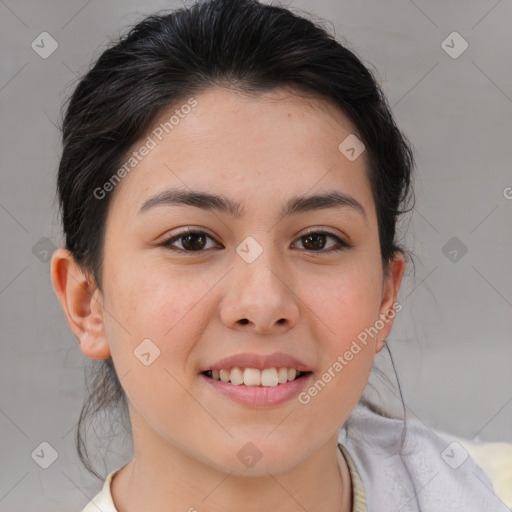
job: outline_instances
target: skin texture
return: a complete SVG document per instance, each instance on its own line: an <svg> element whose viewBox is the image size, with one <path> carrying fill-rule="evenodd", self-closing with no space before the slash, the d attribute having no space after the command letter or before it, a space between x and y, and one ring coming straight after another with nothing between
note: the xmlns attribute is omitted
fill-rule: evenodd
<svg viewBox="0 0 512 512"><path fill-rule="evenodd" d="M387 277L383 276L375 206L367 176L365 154L350 162L337 148L355 130L348 118L326 100L302 96L283 89L251 96L216 86L196 95L197 105L115 188L107 220L103 272L103 293L91 288L66 249L57 249L52 260L52 281L67 318L85 356L100 359L111 355L128 399L136 457L116 475L112 483L113 500L120 512L143 510L201 510L230 512L271 510L295 512L301 506L307 510L348 511L351 507L351 485L346 463L336 446L338 431L362 395L376 353L381 350L394 321L388 320L378 334L306 405L294 398L276 407L252 408L233 402L212 390L199 375L200 369L224 357L243 352L291 354L306 363L317 380L349 348L358 335L394 307L405 267L404 257L398 253ZM222 194L243 204L244 216L236 219L226 213L179 205L160 205L137 214L145 200L170 187ZM291 196L333 191L348 193L363 205L367 218L351 208L329 208L279 217L280 208ZM157 245L190 226L211 236L203 244L203 252L182 253ZM315 245L302 238L311 227L314 232L329 231L354 246L331 252L338 240L325 236L325 248L315 251ZM146 367L132 351L148 337L160 349L160 356ZM250 235L264 250L250 265L236 253L237 246ZM261 452L261 459L250 468L241 463L236 454L249 441ZM155 126L173 114L175 105L155 121ZM178 249L191 248L182 237L173 243Z"/></svg>

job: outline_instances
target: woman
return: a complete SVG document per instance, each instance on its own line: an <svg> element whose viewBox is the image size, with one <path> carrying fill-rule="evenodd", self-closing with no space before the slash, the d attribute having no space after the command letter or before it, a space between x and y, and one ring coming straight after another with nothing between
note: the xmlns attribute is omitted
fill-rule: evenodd
<svg viewBox="0 0 512 512"><path fill-rule="evenodd" d="M311 22L287 10L247 0L211 0L143 21L103 54L72 94L63 126L64 149L57 178L66 244L52 258L52 282L85 356L102 361L99 382L90 399L124 403L128 407L135 458L107 476L101 493L84 510L131 512L143 510L273 511L324 510L329 512L407 510L504 510L483 470L446 437L437 436L420 425L390 418L360 400L376 355L381 351L401 306L398 298L407 252L396 243L395 226L409 198L413 156L407 141L396 126L384 97L371 74L352 53ZM442 453L448 447L459 465L449 465ZM342 425L346 436L338 442Z"/></svg>

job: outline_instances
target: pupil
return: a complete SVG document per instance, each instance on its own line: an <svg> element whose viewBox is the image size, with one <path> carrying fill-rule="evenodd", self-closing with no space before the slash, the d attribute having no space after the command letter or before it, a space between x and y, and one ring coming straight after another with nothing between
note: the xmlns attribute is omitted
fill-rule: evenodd
<svg viewBox="0 0 512 512"><path fill-rule="evenodd" d="M199 234L188 234L184 236L183 242L183 246L188 249L195 250L200 249L204 246L205 238L203 235ZM194 240L194 238L198 239L196 238L202 239L202 244L201 242L198 244L190 243L191 240Z"/></svg>
<svg viewBox="0 0 512 512"><path fill-rule="evenodd" d="M313 240L313 246L316 246L312 248L315 250L322 249L325 245L325 235L321 234L309 234L311 235L306 235L305 238L307 240ZM303 244L307 247L308 243ZM321 239L321 243L317 243L320 241Z"/></svg>

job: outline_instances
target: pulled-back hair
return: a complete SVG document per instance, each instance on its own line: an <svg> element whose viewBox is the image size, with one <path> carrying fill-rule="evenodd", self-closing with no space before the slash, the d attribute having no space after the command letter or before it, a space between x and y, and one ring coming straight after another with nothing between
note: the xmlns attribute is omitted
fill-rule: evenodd
<svg viewBox="0 0 512 512"><path fill-rule="evenodd" d="M148 130L162 111L191 97L212 86L217 85L252 94L285 87L326 99L339 108L352 122L365 146L368 175L376 208L381 255L384 271L397 252L407 252L397 242L396 223L412 195L411 176L414 165L412 151L406 138L396 126L386 99L373 75L354 53L335 39L321 25L281 7L261 4L254 0L206 0L172 11L146 17L100 56L92 68L82 77L71 96L63 122L63 150L58 172L58 190L66 247L94 286L102 291L102 258L106 223L111 193L100 199L94 191L105 184L123 164L130 149ZM89 395L84 403L76 432L77 447L80 458L90 472L101 478L91 467L82 431L88 418L100 411L115 405L126 407L126 398L110 357L99 362Z"/></svg>

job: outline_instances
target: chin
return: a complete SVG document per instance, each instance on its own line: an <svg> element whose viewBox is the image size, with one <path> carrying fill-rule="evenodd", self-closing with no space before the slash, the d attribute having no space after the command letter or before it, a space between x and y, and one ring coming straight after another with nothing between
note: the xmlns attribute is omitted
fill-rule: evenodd
<svg viewBox="0 0 512 512"><path fill-rule="evenodd" d="M248 439L241 441L232 441L226 446L216 450L216 454L210 453L210 459L218 470L240 476L253 477L268 477L268 474L277 474L290 471L304 459L308 457L307 453L302 454L296 450L302 443L292 441L289 437L287 443L282 443L280 438L257 440L253 436L252 440Z"/></svg>

